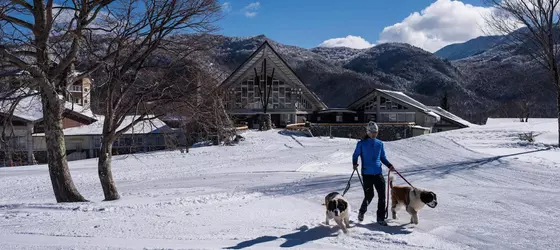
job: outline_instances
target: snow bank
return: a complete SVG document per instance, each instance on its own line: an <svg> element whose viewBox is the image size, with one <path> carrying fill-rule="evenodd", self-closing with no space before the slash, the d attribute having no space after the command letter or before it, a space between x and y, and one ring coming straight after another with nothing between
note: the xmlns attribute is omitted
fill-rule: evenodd
<svg viewBox="0 0 560 250"><path fill-rule="evenodd" d="M553 249L560 245L559 235L560 212L556 209L560 194L556 185L560 181L559 150L537 145L521 145L514 134L528 127L490 123L490 125L421 136L385 144L388 158L404 176L416 186L437 192L439 204L435 209L425 208L420 211L420 225L408 225L409 215L401 209L397 220L390 219L388 228L373 223L377 200L372 201L363 223L355 221L364 194L356 177L345 197L350 201L351 225L350 234L344 235L332 221L330 226L323 225L324 213L322 203L325 195L333 191L342 192L352 171L351 156L357 141L352 139L336 139L283 135L277 131L260 132L248 131L242 135L247 139L236 146L213 146L192 148L187 155L175 151L116 156L113 160L113 174L123 199L104 203L95 159L70 162L71 172L78 189L93 202L74 204L55 204L46 165L0 169L0 245L6 249L136 249L153 248L182 249L186 248L201 249L243 248L274 249L284 247L314 249ZM545 132L549 127L535 124L532 128ZM397 177L397 184L407 185Z"/></svg>
<svg viewBox="0 0 560 250"><path fill-rule="evenodd" d="M558 119L554 118L531 118L526 122L520 122L519 118L489 118L487 122L486 126L484 126L485 130L489 130L502 129L507 131L518 132L522 133L533 132L536 136L535 138L537 142L549 145L558 145Z"/></svg>

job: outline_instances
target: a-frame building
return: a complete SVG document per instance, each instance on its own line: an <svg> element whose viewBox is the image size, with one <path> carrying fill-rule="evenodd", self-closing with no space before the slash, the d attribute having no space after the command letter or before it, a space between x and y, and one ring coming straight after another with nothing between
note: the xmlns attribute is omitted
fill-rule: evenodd
<svg viewBox="0 0 560 250"><path fill-rule="evenodd" d="M259 115L265 113L263 106L267 106L266 113L271 114L272 121L277 128L292 123L302 122L309 119L314 112L327 109L327 107L316 94L306 87L302 81L284 60L266 40L258 49L227 78L219 86L225 93L225 102L227 111L239 121L246 121L250 128L257 128L259 123Z"/></svg>

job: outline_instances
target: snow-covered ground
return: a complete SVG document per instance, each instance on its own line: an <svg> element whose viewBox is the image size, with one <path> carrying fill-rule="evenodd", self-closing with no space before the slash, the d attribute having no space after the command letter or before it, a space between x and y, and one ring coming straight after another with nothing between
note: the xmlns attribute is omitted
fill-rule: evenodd
<svg viewBox="0 0 560 250"><path fill-rule="evenodd" d="M234 248L274 249L286 247L301 249L556 249L560 244L560 212L557 205L560 200L560 149L547 147L547 143L528 144L519 140L518 133L534 131L549 138L557 136L555 126L500 121L467 129L434 134L385 143L389 159L415 186L429 189L437 193L439 203L435 210L427 207L420 211L420 225L408 225L409 217L402 209L398 221L390 221L388 227L381 227L373 223L377 197L371 205L363 223L356 222L358 208L363 197L357 178L353 179L352 187L346 196L352 205L350 234L344 235L332 222L330 227L323 225L324 209L321 204L325 195L333 191L342 192L351 173L351 155L357 141L346 139L312 138L284 135L277 131L244 133L246 140L234 147L206 147L191 149L190 153L162 152L114 157L114 176L123 199L112 202L103 202L102 191L98 181L95 159L71 162L71 171L77 187L92 202L79 204L57 204L54 200L46 166L0 168L0 249L211 249Z"/></svg>

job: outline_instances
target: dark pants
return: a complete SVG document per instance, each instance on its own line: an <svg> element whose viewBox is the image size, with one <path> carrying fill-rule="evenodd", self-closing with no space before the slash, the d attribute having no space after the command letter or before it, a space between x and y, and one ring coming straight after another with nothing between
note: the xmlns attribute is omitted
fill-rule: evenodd
<svg viewBox="0 0 560 250"><path fill-rule="evenodd" d="M359 211L360 213L365 214L368 206L371 202L374 197L374 187L377 191L378 196L377 217L377 221L385 219L386 193L386 186L385 188L386 183L382 174L372 175L366 175L368 174L364 175L363 174L364 194L365 196Z"/></svg>

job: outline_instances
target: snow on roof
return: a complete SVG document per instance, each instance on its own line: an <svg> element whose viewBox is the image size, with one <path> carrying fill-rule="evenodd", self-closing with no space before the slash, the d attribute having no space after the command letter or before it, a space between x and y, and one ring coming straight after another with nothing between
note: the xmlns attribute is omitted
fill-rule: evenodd
<svg viewBox="0 0 560 250"><path fill-rule="evenodd" d="M89 125L84 125L77 127L68 128L63 130L64 135L101 135L103 131L104 116L96 116L97 121ZM157 133L159 129L160 129L166 126L164 122L159 119L152 116L148 116L148 118L154 118L152 120L144 121L139 122L123 134L142 134ZM140 117L137 115L129 115L131 116L126 116L118 130L120 130L129 125L135 120ZM43 136L45 133L33 134L36 136Z"/></svg>
<svg viewBox="0 0 560 250"><path fill-rule="evenodd" d="M329 109L325 109L318 112L321 113L326 113L339 112L356 113L356 111L345 108L327 108Z"/></svg>
<svg viewBox="0 0 560 250"><path fill-rule="evenodd" d="M13 116L30 122L34 122L42 119L43 116L42 109L41 99L39 95L35 95L26 97L20 100L14 110ZM8 113L15 100L0 100L0 113ZM9 96L4 96L7 98L16 98L17 96L21 96L29 94L33 94L33 92L27 92L23 89L17 91Z"/></svg>
<svg viewBox="0 0 560 250"><path fill-rule="evenodd" d="M427 107L427 106L407 95L402 92L386 90L380 89L376 89L380 92L390 96L396 99L421 110L428 115L435 117L438 120L442 119L439 115L431 111L431 109Z"/></svg>
<svg viewBox="0 0 560 250"><path fill-rule="evenodd" d="M425 130L431 130L431 128L419 126L420 125L415 125L411 127L413 128Z"/></svg>
<svg viewBox="0 0 560 250"><path fill-rule="evenodd" d="M19 102L14 111L13 116L30 122L36 122L43 119L43 115L41 97L38 95L33 95L22 98ZM79 114L87 117L91 119L96 119L94 114L89 109L85 109L83 106L65 101L65 109ZM24 88L16 91L9 96L5 97L11 97L11 99L26 95L36 94L39 92L37 91ZM0 100L0 113L8 113L12 104L15 100Z"/></svg>
<svg viewBox="0 0 560 250"><path fill-rule="evenodd" d="M438 106L433 106L429 108L433 109L431 110L433 111L441 116L442 116L455 122L467 127L471 127L474 125L473 124L457 116L450 112L449 112Z"/></svg>

